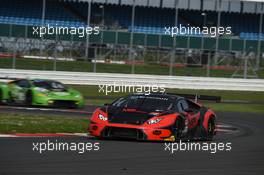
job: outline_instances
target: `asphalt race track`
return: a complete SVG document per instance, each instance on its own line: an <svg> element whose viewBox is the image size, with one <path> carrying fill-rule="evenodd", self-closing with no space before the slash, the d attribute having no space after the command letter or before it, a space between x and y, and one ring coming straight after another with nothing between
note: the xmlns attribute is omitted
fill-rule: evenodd
<svg viewBox="0 0 264 175"><path fill-rule="evenodd" d="M157 174L161 175L190 174L200 174L204 175L209 174L237 174L241 175L248 174L264 174L264 142L263 138L264 134L264 116L240 113L218 113L219 121L227 124L231 124L239 129L235 132L231 133L220 133L215 137L214 142L232 143L232 147L231 151L218 151L214 154L209 151L175 151L173 155L170 151L165 151L165 147L164 143L109 140L98 140L88 137L62 137L56 138L52 137L42 138L0 138L0 175L13 174L64 174L105 174L109 175L126 174ZM33 142L47 142L47 140L55 142L67 142L65 143L75 142L94 143L99 142L100 146L99 151L88 151L82 154L71 151L53 151L40 153L33 150Z"/></svg>

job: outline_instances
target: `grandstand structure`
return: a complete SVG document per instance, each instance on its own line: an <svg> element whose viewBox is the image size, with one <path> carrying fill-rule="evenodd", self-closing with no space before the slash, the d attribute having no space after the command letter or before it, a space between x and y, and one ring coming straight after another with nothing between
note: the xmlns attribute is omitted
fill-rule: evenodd
<svg viewBox="0 0 264 175"><path fill-rule="evenodd" d="M175 63L202 65L203 64L217 65L228 64L234 59L245 59L249 53L252 55L248 59L252 61L252 65L255 70L259 69L264 51L264 36L263 21L264 3L257 0L251 1L247 0L243 1L239 0L1 0L0 13L0 52L8 52L25 55L64 57L97 61L106 59L119 60L123 60L132 64L131 72L134 73L134 63L150 61L152 64L154 58L156 63L166 62L170 67L170 73ZM46 26L48 25L54 26L75 27L100 26L100 31L99 35L85 35L83 38L75 35L49 35L41 37L33 35L33 26ZM211 37L200 33L170 36L166 34L165 27L177 27L180 25L198 27L221 27L232 27L232 35L218 35Z"/></svg>

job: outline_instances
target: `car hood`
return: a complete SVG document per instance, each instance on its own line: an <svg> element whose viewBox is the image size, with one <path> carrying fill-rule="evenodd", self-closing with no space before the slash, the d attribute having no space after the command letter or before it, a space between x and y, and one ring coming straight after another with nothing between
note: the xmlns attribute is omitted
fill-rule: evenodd
<svg viewBox="0 0 264 175"><path fill-rule="evenodd" d="M108 112L108 122L111 123L130 124L132 124L139 125L144 123L151 118L156 116L160 114L161 113L149 111L139 111L135 109L129 109L121 108L109 107Z"/></svg>

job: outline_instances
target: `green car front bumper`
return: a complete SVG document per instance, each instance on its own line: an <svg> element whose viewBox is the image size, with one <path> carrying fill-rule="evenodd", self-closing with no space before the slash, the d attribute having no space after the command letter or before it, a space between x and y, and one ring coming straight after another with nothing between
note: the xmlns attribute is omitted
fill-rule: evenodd
<svg viewBox="0 0 264 175"><path fill-rule="evenodd" d="M48 95L41 93L35 93L32 100L32 105L37 106L44 106L61 107L77 108L81 108L83 107L85 102L84 103L84 99L81 95L69 96L64 96Z"/></svg>

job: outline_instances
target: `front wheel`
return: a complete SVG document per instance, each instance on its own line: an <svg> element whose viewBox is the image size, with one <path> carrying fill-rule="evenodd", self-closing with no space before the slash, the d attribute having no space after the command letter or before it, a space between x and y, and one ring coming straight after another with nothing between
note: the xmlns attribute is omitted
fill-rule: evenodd
<svg viewBox="0 0 264 175"><path fill-rule="evenodd" d="M182 134L182 129L181 120L179 119L177 119L172 127L171 132L172 132L172 136L174 136L175 140L179 139Z"/></svg>
<svg viewBox="0 0 264 175"><path fill-rule="evenodd" d="M4 90L2 89L0 89L0 104L8 104L8 98L6 98L4 94Z"/></svg>

